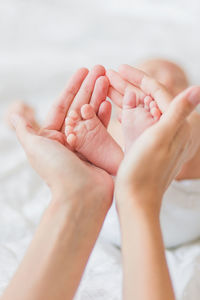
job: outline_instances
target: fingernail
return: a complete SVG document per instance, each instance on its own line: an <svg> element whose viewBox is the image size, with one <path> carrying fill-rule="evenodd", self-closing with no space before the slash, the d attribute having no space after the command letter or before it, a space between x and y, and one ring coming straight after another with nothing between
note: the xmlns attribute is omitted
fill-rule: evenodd
<svg viewBox="0 0 200 300"><path fill-rule="evenodd" d="M17 125L17 123L18 123L20 118L19 117L17 114L12 114L10 118L11 124L12 124L15 129Z"/></svg>
<svg viewBox="0 0 200 300"><path fill-rule="evenodd" d="M192 105L197 106L200 102L200 87L193 87L190 92L188 96L188 100L191 104L192 102Z"/></svg>

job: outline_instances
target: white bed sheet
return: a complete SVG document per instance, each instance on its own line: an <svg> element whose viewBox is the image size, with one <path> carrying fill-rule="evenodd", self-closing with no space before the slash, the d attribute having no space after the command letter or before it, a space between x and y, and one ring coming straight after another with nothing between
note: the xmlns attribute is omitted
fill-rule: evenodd
<svg viewBox="0 0 200 300"><path fill-rule="evenodd" d="M18 0L1 0L0 5L0 116L2 118L6 106L15 99L25 99L39 111L39 118L43 118L53 100L63 87L71 73L78 67L85 65L90 67L98 62L109 67L116 67L122 63L129 63L134 64L147 57L164 57L175 60L184 65L191 78L191 83L199 83L200 79L199 57L200 49L199 30L200 26L199 14L200 10L200 2L196 0L170 0L166 1L154 0L122 0L103 0L99 1L89 0L75 0L71 1L59 0L36 0L32 1ZM49 202L49 191L30 167L26 161L25 157L14 136L3 124L1 118L0 129L0 292L2 293L19 263L30 241L44 209ZM122 273L120 251L104 239L100 238L87 268L77 295L77 299L122 299L121 294ZM168 261L178 299L185 300L194 300L199 299L200 284L200 241L167 252Z"/></svg>

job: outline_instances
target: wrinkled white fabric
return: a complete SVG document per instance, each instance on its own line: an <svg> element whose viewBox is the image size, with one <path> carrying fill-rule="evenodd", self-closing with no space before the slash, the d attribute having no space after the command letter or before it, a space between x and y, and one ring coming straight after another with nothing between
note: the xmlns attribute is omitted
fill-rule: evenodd
<svg viewBox="0 0 200 300"><path fill-rule="evenodd" d="M199 21L200 5L199 0L170 0L165 2L158 0L103 0L99 1L89 0L36 0L32 1L18 0L6 0L0 2L0 118L9 102L16 99L25 99L38 110L40 119L44 117L52 102L62 89L72 72L80 66L91 66L98 63L114 68L123 63L135 64L147 57L165 57L176 61L184 65L191 78L192 83L199 83L200 78L199 59L200 48L199 31L200 19ZM0 292L2 293L20 262L43 212L49 201L49 191L28 164L23 153L12 133L4 127L1 119L0 126ZM76 298L86 300L93 299L121 299L121 288L122 280L120 250L111 243L106 241L104 235L98 242L92 255ZM177 295L179 300L194 300L199 299L200 276L200 243L196 242L190 245L167 251L168 261ZM181 213L177 206L174 211L175 218ZM179 243L174 239L169 243ZM183 225L183 231L188 229ZM114 229L113 234L118 231Z"/></svg>
<svg viewBox="0 0 200 300"><path fill-rule="evenodd" d="M173 248L196 240L200 238L200 180L185 180L183 181L174 181L168 189L164 197L161 212L160 219L161 225L164 241L166 248ZM115 244L119 247L121 246L120 230L118 218L114 203L111 208L107 219L104 225L103 234L105 231L105 237Z"/></svg>

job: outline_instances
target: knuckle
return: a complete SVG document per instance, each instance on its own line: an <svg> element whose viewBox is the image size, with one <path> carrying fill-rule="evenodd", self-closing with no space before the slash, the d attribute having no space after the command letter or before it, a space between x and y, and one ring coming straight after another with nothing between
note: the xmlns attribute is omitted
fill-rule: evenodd
<svg viewBox="0 0 200 300"><path fill-rule="evenodd" d="M72 85L70 86L66 89L66 95L70 95L74 97L76 93L76 89L75 86Z"/></svg>
<svg viewBox="0 0 200 300"><path fill-rule="evenodd" d="M52 110L50 111L54 112L57 111L57 113L60 113L58 114L63 113L66 111L66 106L63 100L62 102L58 103L60 102L55 103L52 107Z"/></svg>
<svg viewBox="0 0 200 300"><path fill-rule="evenodd" d="M91 94L91 89L90 85L86 84L85 84L83 88L83 92L88 95Z"/></svg>

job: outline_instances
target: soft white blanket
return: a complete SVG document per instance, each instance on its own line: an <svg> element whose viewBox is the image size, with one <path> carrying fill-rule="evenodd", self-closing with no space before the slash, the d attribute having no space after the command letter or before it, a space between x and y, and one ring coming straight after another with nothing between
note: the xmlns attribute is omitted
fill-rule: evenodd
<svg viewBox="0 0 200 300"><path fill-rule="evenodd" d="M134 64L146 57L166 57L177 61L185 66L193 83L199 83L200 79L199 56L200 51L199 28L200 22L199 18L200 4L199 0L170 0L166 1L154 0L103 0L99 1L89 0L34 0L30 1L20 0L1 0L0 6L0 118L9 103L14 99L23 98L38 109L40 118L44 116L56 95L60 92L70 75L76 68L84 65L89 67L98 62L109 67L116 67L122 63L129 63ZM20 261L30 241L44 209L49 202L49 193L47 189L27 163L25 157L14 136L1 122L0 127L0 291L3 292ZM120 251L102 237L98 242L90 261L77 295L77 299L121 299L121 285L122 281ZM166 252L178 299L193 300L199 299L200 281L200 244L199 242Z"/></svg>

